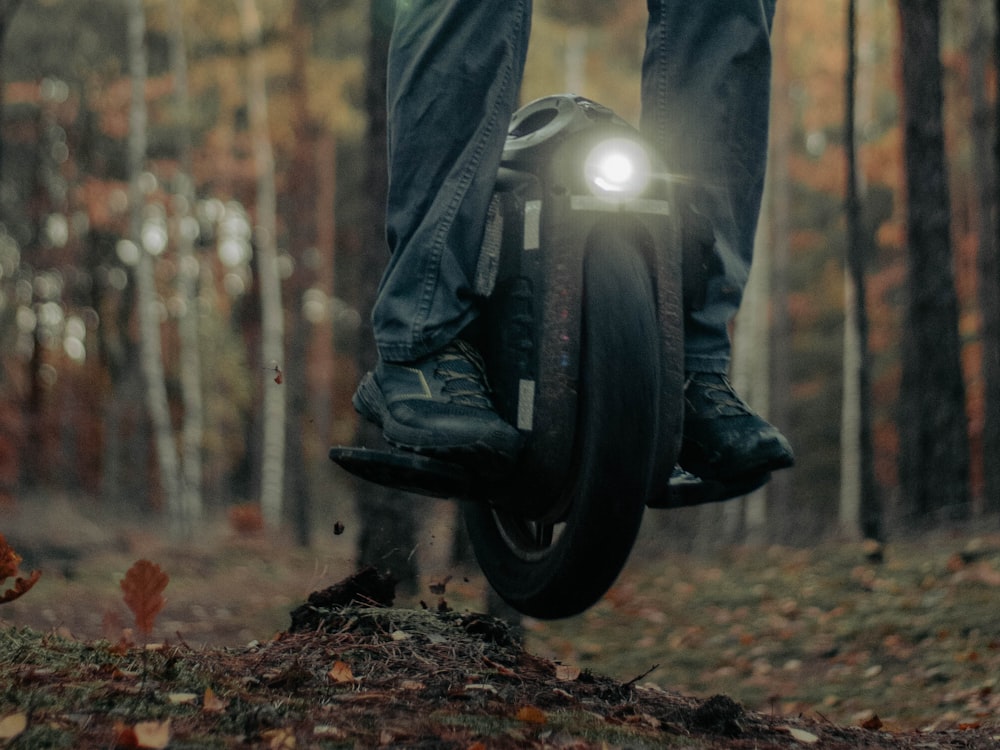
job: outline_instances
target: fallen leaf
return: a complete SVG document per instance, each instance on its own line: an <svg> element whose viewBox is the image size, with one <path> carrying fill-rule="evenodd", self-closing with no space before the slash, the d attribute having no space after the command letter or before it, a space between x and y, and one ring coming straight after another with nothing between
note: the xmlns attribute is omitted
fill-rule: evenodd
<svg viewBox="0 0 1000 750"><path fill-rule="evenodd" d="M7 542L4 536L0 533L0 583L9 578L17 576L22 558ZM41 571L35 570L27 578L21 577L16 578L14 587L7 590L0 595L0 604L15 600L31 589L41 576Z"/></svg>
<svg viewBox="0 0 1000 750"><path fill-rule="evenodd" d="M861 727L867 730L876 731L882 728L883 724L879 717L874 714L872 716L861 723Z"/></svg>
<svg viewBox="0 0 1000 750"><path fill-rule="evenodd" d="M135 725L133 729L138 748L146 748L150 750L161 750L169 746L171 738L170 719L160 722L154 721L140 722Z"/></svg>
<svg viewBox="0 0 1000 750"><path fill-rule="evenodd" d="M579 667L568 665L560 665L562 664L556 666L555 674L558 681L574 681L578 679L581 673L581 671Z"/></svg>
<svg viewBox="0 0 1000 750"><path fill-rule="evenodd" d="M202 710L209 713L214 713L223 711L229 703L219 698L212 689L211 687L206 688L203 698Z"/></svg>
<svg viewBox="0 0 1000 750"><path fill-rule="evenodd" d="M336 661L328 672L328 676L334 681L340 683L345 683L354 682L355 679L349 665L342 661Z"/></svg>
<svg viewBox="0 0 1000 750"><path fill-rule="evenodd" d="M27 727L27 718L26 714L18 712L6 716L0 719L0 741L5 741L13 739L22 733Z"/></svg>
<svg viewBox="0 0 1000 750"><path fill-rule="evenodd" d="M544 711L534 706L523 706L517 713L516 718L520 721L532 724L545 724L547 721L547 717Z"/></svg>
<svg viewBox="0 0 1000 750"><path fill-rule="evenodd" d="M115 748L139 748L138 741L134 728L121 723L115 723Z"/></svg>
<svg viewBox="0 0 1000 750"><path fill-rule="evenodd" d="M198 697L197 694L181 692L176 692L174 693L169 693L166 697L171 704L178 705L192 704L195 703Z"/></svg>
<svg viewBox="0 0 1000 750"><path fill-rule="evenodd" d="M819 742L819 737L807 731L793 727L786 726L780 728L788 731L795 740L805 744L815 744Z"/></svg>
<svg viewBox="0 0 1000 750"><path fill-rule="evenodd" d="M290 750L296 747L296 740L294 735L290 730L284 729L275 729L265 731L261 733L261 738L268 742L268 747L272 750Z"/></svg>
<svg viewBox="0 0 1000 750"><path fill-rule="evenodd" d="M162 594L169 581L169 576L157 565L144 559L138 561L131 566L120 583L126 604L133 613L139 630L146 635L150 634L157 616L165 604Z"/></svg>
<svg viewBox="0 0 1000 750"><path fill-rule="evenodd" d="M0 603L4 603L12 601L23 595L34 586L41 576L41 570L36 570L27 578L20 577L16 578L14 587L5 591L0 597Z"/></svg>

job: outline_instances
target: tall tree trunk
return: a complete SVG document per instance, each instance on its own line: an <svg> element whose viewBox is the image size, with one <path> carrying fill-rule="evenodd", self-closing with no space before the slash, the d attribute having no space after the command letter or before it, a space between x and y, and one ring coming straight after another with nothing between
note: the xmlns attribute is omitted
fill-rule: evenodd
<svg viewBox="0 0 1000 750"><path fill-rule="evenodd" d="M368 158L367 175L370 218L366 223L360 285L361 289L360 311L365 321L369 320L385 259L384 213L387 188L387 162L386 67L395 0L372 0L370 11L371 34L366 85L366 107L368 115L367 150ZM404 493L368 483L359 483L357 497L361 526L358 542L358 560L389 570L406 590L416 590L417 566L414 556L417 501ZM362 373L375 365L377 354L370 326L364 326L359 353L359 368ZM381 440L380 430L363 419L359 424L356 439L358 445L374 445Z"/></svg>
<svg viewBox="0 0 1000 750"><path fill-rule="evenodd" d="M255 0L239 0L239 12L243 36L248 50L247 80L249 117L257 177L255 252L261 303L261 371L275 374L264 379L260 503L265 523L272 529L281 524L285 455L286 404L282 373L284 366L284 327L276 232L276 194L273 151L271 145L268 122L265 61L262 55L261 24Z"/></svg>
<svg viewBox="0 0 1000 750"><path fill-rule="evenodd" d="M11 20L22 0L0 0L0 61L2 61L5 40ZM2 64L0 64L0 184L2 184L3 172L3 164L2 131L5 95L5 78Z"/></svg>
<svg viewBox="0 0 1000 750"><path fill-rule="evenodd" d="M145 18L142 0L129 0L127 24L129 51L129 70L132 83L128 139L130 235L139 252L135 269L137 292L136 301L139 322L141 367L145 380L147 405L156 448L160 480L172 533L181 534L183 525L178 476L178 463L167 398L161 342L159 307L155 285L153 245L144 241L142 176L145 166L147 139L147 120L145 89L147 69L144 40Z"/></svg>
<svg viewBox="0 0 1000 750"><path fill-rule="evenodd" d="M863 185L858 168L857 124L859 120L857 106L858 61L857 54L857 0L849 0L847 12L847 72L845 78L845 136L847 159L846 211L848 239L845 290L844 395L843 399L840 525L842 532L852 537L860 534L867 538L882 540L880 507L875 479L871 405L870 362L868 347L868 318L866 300L866 258L872 246L863 223L862 198Z"/></svg>
<svg viewBox="0 0 1000 750"><path fill-rule="evenodd" d="M945 518L965 518L969 511L969 453L964 384L961 370L957 304L950 233L950 205L944 146L942 75L940 59L940 0L899 0L902 41L904 156L907 179L907 216L908 272L906 321L903 336L903 370L900 398L900 471L904 509L910 523L915 525Z"/></svg>
<svg viewBox="0 0 1000 750"><path fill-rule="evenodd" d="M1000 513L1000 417L1000 263L998 257L1000 242L998 209L1000 205L1000 181L996 178L1000 167L1000 137L994 131L1000 111L991 112L986 89L986 74L990 63L989 14L988 0L974 0L968 21L969 85L972 107L971 133L978 208L978 292L981 320L982 374L984 386L984 404L982 446L981 450L984 482L983 510L988 513ZM997 4L996 37L1000 41L1000 0ZM991 158L992 138L997 138L998 158ZM994 62L1000 69L1000 48Z"/></svg>
<svg viewBox="0 0 1000 750"><path fill-rule="evenodd" d="M194 233L190 227L197 227L192 213L196 199L192 174L190 103L188 88L187 63L182 4L181 0L170 0L170 56L175 88L174 95L180 119L179 154L180 169L175 188L175 237L178 259L178 293L184 304L178 322L180 349L180 381L183 404L181 495L183 534L191 536L203 513L202 486L203 455L202 450L204 416L199 337L199 262L194 252Z"/></svg>
<svg viewBox="0 0 1000 750"><path fill-rule="evenodd" d="M769 390L768 419L779 428L787 429L790 421L789 410L791 387L790 361L791 357L791 326L788 308L789 284L788 274L790 245L789 240L791 220L791 195L789 187L789 149L793 137L790 44L787 28L789 8L780 2L772 33L773 65L772 81L771 138L769 165L773 185L770 203L770 296L771 314L768 353L770 364L766 386ZM780 542L801 534L801 502L792 492L793 472L780 471L775 473L768 487L768 515L771 540Z"/></svg>
<svg viewBox="0 0 1000 750"><path fill-rule="evenodd" d="M311 43L311 35L303 10L303 0L296 0L293 11L291 54L291 74L288 87L294 115L293 130L295 137L292 172L294 178L287 188L288 204L285 213L288 217L289 251L295 264L293 273L286 283L289 325L288 360L290 366L286 369L285 381L288 409L286 437L287 445L286 487L289 496L296 539L301 546L307 546L310 541L312 503L304 437L314 431L316 421L306 418L309 404L307 370L310 359L310 346L312 323L302 312L306 294L315 282L317 263L308 257L316 248L315 199L317 192L316 147L316 130L309 115L306 62L306 55Z"/></svg>
<svg viewBox="0 0 1000 750"><path fill-rule="evenodd" d="M734 387L758 413L767 418L770 409L771 355L770 297L772 272L771 253L775 229L772 209L777 180L772 170L767 176L755 242L754 259L733 335L732 379ZM768 489L764 487L738 502L727 503L722 506L727 538L734 541L741 532L746 543L759 546L767 541ZM702 520L707 521L716 511L716 506L712 504L701 507ZM716 524L704 523L704 532L717 541Z"/></svg>

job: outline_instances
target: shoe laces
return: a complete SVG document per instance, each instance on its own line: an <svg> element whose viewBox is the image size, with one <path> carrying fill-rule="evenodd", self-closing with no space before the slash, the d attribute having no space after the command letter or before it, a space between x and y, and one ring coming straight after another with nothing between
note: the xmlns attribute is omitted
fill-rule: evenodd
<svg viewBox="0 0 1000 750"><path fill-rule="evenodd" d="M711 404L717 412L717 416L741 416L754 413L743 399L739 397L726 375L719 373L691 373L687 378L684 385L685 394L691 385L695 384L698 389L697 398Z"/></svg>
<svg viewBox="0 0 1000 750"><path fill-rule="evenodd" d="M484 361L478 351L466 342L457 339L439 353L434 375L444 381L442 392L448 395L451 402L470 407L492 409L493 405L489 397L489 388L486 378Z"/></svg>

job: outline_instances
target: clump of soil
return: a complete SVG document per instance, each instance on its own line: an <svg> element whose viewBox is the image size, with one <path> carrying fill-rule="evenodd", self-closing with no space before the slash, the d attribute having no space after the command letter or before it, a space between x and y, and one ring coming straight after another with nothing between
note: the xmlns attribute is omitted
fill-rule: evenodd
<svg viewBox="0 0 1000 750"><path fill-rule="evenodd" d="M69 640L24 629L0 629L0 742L11 748L56 747L302 747L511 748L780 748L809 746L827 748L996 748L998 732L975 728L945 732L899 734L753 713L724 695L698 701L634 680L625 683L532 655L522 647L511 627L491 616L438 610L391 609L391 584L370 570L358 575L313 595L292 613L292 628L267 642L236 649L195 649L183 643L142 647Z"/></svg>

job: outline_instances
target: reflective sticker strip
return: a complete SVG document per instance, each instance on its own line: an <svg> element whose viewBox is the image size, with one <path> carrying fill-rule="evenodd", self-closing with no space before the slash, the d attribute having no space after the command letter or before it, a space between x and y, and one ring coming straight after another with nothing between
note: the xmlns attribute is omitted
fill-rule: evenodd
<svg viewBox="0 0 1000 750"><path fill-rule="evenodd" d="M571 197L570 206L572 210L583 210L619 213L633 213L663 215L670 215L670 205L668 201L652 199L633 199L621 202L612 201L593 196L575 195Z"/></svg>
<svg viewBox="0 0 1000 750"><path fill-rule="evenodd" d="M503 232L503 219L500 196L494 193L490 203L487 221L481 246L474 281L474 290L477 295L487 297L492 294L497 277L502 246Z"/></svg>
<svg viewBox="0 0 1000 750"><path fill-rule="evenodd" d="M534 250L540 248L540 224L542 204L541 200L531 200L525 202L524 211L524 250Z"/></svg>
<svg viewBox="0 0 1000 750"><path fill-rule="evenodd" d="M521 379L519 382L519 392L517 414L517 428L520 430L531 431L533 427L533 419L535 388L535 380Z"/></svg>

